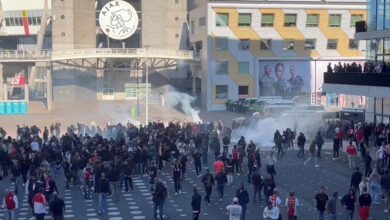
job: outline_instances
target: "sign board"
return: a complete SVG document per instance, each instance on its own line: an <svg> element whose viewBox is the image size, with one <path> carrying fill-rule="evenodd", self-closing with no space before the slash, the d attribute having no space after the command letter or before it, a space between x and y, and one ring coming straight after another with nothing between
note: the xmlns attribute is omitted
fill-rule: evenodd
<svg viewBox="0 0 390 220"><path fill-rule="evenodd" d="M125 1L119 0L109 1L106 5L105 4L102 8L99 15L99 23L102 30L107 36L113 39L118 40L123 40L128 38L133 35L136 30L138 26L139 20L137 12L133 6Z"/></svg>
<svg viewBox="0 0 390 220"><path fill-rule="evenodd" d="M148 84L144 83L139 83L137 89L137 83L126 83L125 86L125 98L130 99L132 99L137 98L137 94L139 94L140 98L145 98L147 93L148 93L149 97L151 96L151 85L149 82Z"/></svg>

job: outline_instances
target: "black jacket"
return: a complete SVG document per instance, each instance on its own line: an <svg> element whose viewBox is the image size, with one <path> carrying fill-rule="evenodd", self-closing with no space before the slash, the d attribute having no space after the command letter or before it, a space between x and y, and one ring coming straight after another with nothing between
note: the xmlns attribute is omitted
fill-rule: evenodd
<svg viewBox="0 0 390 220"><path fill-rule="evenodd" d="M359 185L361 181L363 175L362 174L360 171L356 171L352 174L351 179L351 186L356 187L354 188L358 188Z"/></svg>
<svg viewBox="0 0 390 220"><path fill-rule="evenodd" d="M215 175L215 179L217 183L217 185L225 185L223 184L227 183L227 177L225 173L221 173L221 172Z"/></svg>
<svg viewBox="0 0 390 220"><path fill-rule="evenodd" d="M238 191L237 189L236 196L238 199L240 205L245 204L247 204L249 201L249 196L248 192L244 189L239 189Z"/></svg>
<svg viewBox="0 0 390 220"><path fill-rule="evenodd" d="M98 192L99 191L101 193L109 193L110 189L109 181L106 179L101 179L99 182Z"/></svg>
<svg viewBox="0 0 390 220"><path fill-rule="evenodd" d="M65 204L63 200L58 198L54 198L50 203L50 211L53 215L54 216L63 216L64 212L63 214L65 208Z"/></svg>
<svg viewBox="0 0 390 220"><path fill-rule="evenodd" d="M201 209L201 200L202 200L200 195L198 194L192 196L192 200L191 204L193 212L194 211L200 211Z"/></svg>

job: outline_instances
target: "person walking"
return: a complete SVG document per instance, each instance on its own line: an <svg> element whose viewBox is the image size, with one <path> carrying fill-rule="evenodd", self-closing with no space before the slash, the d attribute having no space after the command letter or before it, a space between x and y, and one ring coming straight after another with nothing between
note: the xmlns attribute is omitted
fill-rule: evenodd
<svg viewBox="0 0 390 220"><path fill-rule="evenodd" d="M331 159L335 160L338 160L339 158L340 141L340 140L336 135L333 139L333 158Z"/></svg>
<svg viewBox="0 0 390 220"><path fill-rule="evenodd" d="M196 187L193 187L193 192L191 204L193 212L193 220L199 220L199 218L201 210L201 202L202 200L200 195L198 194L197 189Z"/></svg>
<svg viewBox="0 0 390 220"><path fill-rule="evenodd" d="M315 137L315 142L317 146L317 158L320 159L321 159L321 153L322 147L324 143L322 136L320 132L321 131L318 131Z"/></svg>
<svg viewBox="0 0 390 220"><path fill-rule="evenodd" d="M233 149L232 150L232 155L233 171L233 175L234 173L235 171L237 175L241 175L239 173L239 154L238 150L237 145L234 145Z"/></svg>
<svg viewBox="0 0 390 220"><path fill-rule="evenodd" d="M154 219L157 220L157 208L159 211L160 219L163 219L164 215L163 204L164 206L164 201L167 195L167 190L163 183L157 178L156 179L155 177L154 184L151 189L152 199L152 200L154 204Z"/></svg>
<svg viewBox="0 0 390 220"><path fill-rule="evenodd" d="M359 211L360 220L367 220L369 216L369 213L371 205L372 200L370 195L368 192L368 188L366 187L363 188L363 192L359 197L359 207L358 211Z"/></svg>
<svg viewBox="0 0 390 220"><path fill-rule="evenodd" d="M258 167L252 176L252 181L254 190L253 201L255 204L256 202L256 197L258 194L258 201L261 201L261 190L262 186L263 178L260 173L260 169Z"/></svg>
<svg viewBox="0 0 390 220"><path fill-rule="evenodd" d="M97 189L98 195L98 214L102 214L101 213L106 211L106 198L110 191L110 184L108 180L105 176L105 173L102 173L98 185L98 191Z"/></svg>
<svg viewBox="0 0 390 220"><path fill-rule="evenodd" d="M9 189L7 189L5 193L5 195L3 199L2 209L5 209L6 207L7 219L10 220L16 220L16 213L19 207L18 206L18 199L16 195Z"/></svg>
<svg viewBox="0 0 390 220"><path fill-rule="evenodd" d="M273 192L276 187L276 186L273 179L272 179L270 175L263 181L262 186L263 184L263 192L266 199L266 205L267 203L268 202L270 198L273 193Z"/></svg>
<svg viewBox="0 0 390 220"><path fill-rule="evenodd" d="M212 175L210 173L209 169L206 169L206 174L204 174L202 178L202 182L204 185L206 194L205 199L206 203L207 201L209 205L210 203L210 197L212 190L213 185L214 187L214 179Z"/></svg>
<svg viewBox="0 0 390 220"><path fill-rule="evenodd" d="M239 204L239 199L237 198L233 198L233 200L232 204L228 205L226 208L226 209L229 213L229 220L241 220L242 211L242 207Z"/></svg>
<svg viewBox="0 0 390 220"><path fill-rule="evenodd" d="M305 162L304 160L304 165L306 166L308 162L312 161L313 159L314 161L315 167L319 167L319 165L317 163L317 159L315 154L316 152L315 141L313 140L309 147L309 156L307 160Z"/></svg>
<svg viewBox="0 0 390 220"><path fill-rule="evenodd" d="M355 192L359 192L359 185L362 179L363 175L360 171L359 167L356 167L356 169L354 173L352 174L351 178L351 182L350 186L354 189Z"/></svg>
<svg viewBox="0 0 390 220"><path fill-rule="evenodd" d="M372 171L371 162L372 162L372 158L368 150L365 154L364 158L363 156L364 161L365 171L365 176L368 176L366 177L370 176L370 175Z"/></svg>
<svg viewBox="0 0 390 220"><path fill-rule="evenodd" d="M304 153L304 146L306 141L306 137L305 136L301 131L297 139L298 143L297 142L299 149L299 151L297 155L298 158L303 158L303 159L305 158Z"/></svg>
<svg viewBox="0 0 390 220"><path fill-rule="evenodd" d="M370 191L372 195L373 202L371 203L375 204L379 204L380 195L381 193L380 178L381 178L376 168L374 168L373 171L369 177L369 183Z"/></svg>
<svg viewBox="0 0 390 220"><path fill-rule="evenodd" d="M347 151L348 160L349 166L350 169L354 169L355 167L355 163L357 151L355 146L352 143L352 141L350 141L346 151Z"/></svg>
<svg viewBox="0 0 390 220"><path fill-rule="evenodd" d="M239 188L236 193L236 197L238 198L238 202L242 208L242 211L241 220L245 220L246 213L247 207L248 202L249 204L249 196L248 192L244 189L244 185L242 182L239 187Z"/></svg>
<svg viewBox="0 0 390 220"><path fill-rule="evenodd" d="M272 176L271 177L273 180L275 175L276 175L275 166L275 165L277 161L273 151L271 151L268 156L267 156L265 161L267 173Z"/></svg>
<svg viewBox="0 0 390 220"><path fill-rule="evenodd" d="M389 206L390 187L390 171L388 170L386 170L384 174L381 178L380 181L384 198L385 199L384 203L385 207L384 212L389 212L388 208Z"/></svg>
<svg viewBox="0 0 390 220"><path fill-rule="evenodd" d="M281 209L280 210L282 203L282 202L279 196L279 190L276 188L274 188L272 196L269 197L269 200L272 204L278 211L279 212L279 216L278 219L280 220L282 219L280 211Z"/></svg>
<svg viewBox="0 0 390 220"><path fill-rule="evenodd" d="M272 202L268 202L268 203L263 212L263 216L264 220L278 220L279 218L279 214L280 214L278 209L272 205Z"/></svg>
<svg viewBox="0 0 390 220"><path fill-rule="evenodd" d="M344 207L346 210L346 220L353 220L354 211L355 207L356 197L355 191L352 187L348 192L348 194L344 195L341 201L341 203Z"/></svg>
<svg viewBox="0 0 390 220"><path fill-rule="evenodd" d="M174 182L175 195L178 195L176 194L181 193L181 179L183 178L183 174L182 171L181 166L178 160L175 160L172 173L172 178Z"/></svg>
<svg viewBox="0 0 390 220"><path fill-rule="evenodd" d="M65 203L64 203L63 199L59 198L57 192L53 192L53 198L50 203L49 206L50 212L52 215L54 220L63 220L64 218L65 207Z"/></svg>
<svg viewBox="0 0 390 220"><path fill-rule="evenodd" d="M287 207L287 216L288 220L297 220L298 212L297 207L299 206L299 202L297 198L295 196L294 192L290 192L289 197L290 198L287 198L285 202L285 206Z"/></svg>
<svg viewBox="0 0 390 220"><path fill-rule="evenodd" d="M331 199L327 201L326 208L328 215L328 220L337 220L337 209L338 197L338 193L336 192L334 192Z"/></svg>
<svg viewBox="0 0 390 220"><path fill-rule="evenodd" d="M223 169L220 172L215 175L215 180L217 183L217 188L219 195L219 201L223 201L224 188L226 183L227 183L227 178L226 174Z"/></svg>
<svg viewBox="0 0 390 220"><path fill-rule="evenodd" d="M108 170L107 179L109 180L109 184L113 201L118 202L119 200L119 186L120 172L118 164L113 164L113 165L109 171ZM140 170L139 172L141 172Z"/></svg>
<svg viewBox="0 0 390 220"><path fill-rule="evenodd" d="M201 156L202 156L199 150L197 149L196 148L194 155L193 153L194 164L197 176L198 177L200 177L201 169L202 171L201 160Z"/></svg>
<svg viewBox="0 0 390 220"><path fill-rule="evenodd" d="M317 211L318 215L318 220L325 220L325 210L328 199L328 197L326 193L325 192L325 188L323 185L320 189L320 192L316 194L315 199L315 207Z"/></svg>
<svg viewBox="0 0 390 220"><path fill-rule="evenodd" d="M44 192L44 188L42 187L40 187L38 193L35 194L33 198L33 206L34 214L36 218L36 220L44 220L44 219L46 212L47 201L45 195L43 194Z"/></svg>

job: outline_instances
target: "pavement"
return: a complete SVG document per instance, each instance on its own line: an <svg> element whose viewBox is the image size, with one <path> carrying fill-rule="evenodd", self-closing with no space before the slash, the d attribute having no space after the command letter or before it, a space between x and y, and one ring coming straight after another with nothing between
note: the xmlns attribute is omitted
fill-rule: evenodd
<svg viewBox="0 0 390 220"><path fill-rule="evenodd" d="M332 160L331 150L324 150L323 159L319 162L320 168L314 167L313 163L305 166L302 159L296 158L297 150L289 150L276 164L276 175L275 179L283 204L290 191L294 191L301 205L298 209L299 219L312 220L316 219L316 213L314 207L314 197L321 186L325 186L329 198L335 190L341 196L348 192L349 185L352 171L349 169L345 153L341 153L341 159L337 161ZM153 206L148 177L136 176L133 179L135 189L126 193L123 188L119 202L114 202L109 196L107 202L108 211L99 216L97 212L97 196L95 195L89 200L84 200L81 188L73 188L65 191L63 175L53 175L59 189L59 196L63 198L66 204L65 219L110 220L133 219L153 219ZM245 183L245 188L249 191L250 201L248 205L247 220L257 220L262 219L262 213L265 207L264 196L262 202L252 203L253 187L247 183L247 175L235 176L233 185L225 186L224 200L220 203L216 189L213 189L210 207L202 200L201 220L224 220L229 218L225 207L230 204L240 183ZM203 199L205 195L202 182L196 175L193 163L189 162L187 166L187 172L183 185L182 194L174 195L173 181L170 175L171 167L168 174L159 175L168 185L169 196L166 201L166 210L170 219L187 220L192 218L191 202L192 186L197 187ZM18 219L22 220L31 218L31 212L23 189L18 196L20 204L20 208L18 212ZM383 199L379 205L373 205L369 219L378 220L390 219L390 213L383 213ZM4 192L7 187L14 188L7 178L0 183L0 198L4 197ZM346 210L338 204L337 211L340 219L344 219ZM286 208L282 207L282 218L286 220ZM5 220L5 212L0 211L0 220ZM209 159L209 166L213 163L211 153ZM261 173L266 174L264 165L261 169ZM354 220L359 219L356 210ZM262 156L264 159L267 152L262 152ZM212 165L209 170L213 170Z"/></svg>

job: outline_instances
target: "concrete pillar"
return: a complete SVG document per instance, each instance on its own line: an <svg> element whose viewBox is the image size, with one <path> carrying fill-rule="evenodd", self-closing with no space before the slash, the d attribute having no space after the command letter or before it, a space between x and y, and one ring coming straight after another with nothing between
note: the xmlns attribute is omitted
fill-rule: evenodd
<svg viewBox="0 0 390 220"><path fill-rule="evenodd" d="M197 73L196 75L197 68L195 68L195 66L193 62L191 62L190 65L191 69L190 67L192 74L192 95L194 98L197 94L196 81L196 77Z"/></svg>
<svg viewBox="0 0 390 220"><path fill-rule="evenodd" d="M8 97L7 84L3 84L3 100L6 101L8 100Z"/></svg>
<svg viewBox="0 0 390 220"><path fill-rule="evenodd" d="M3 75L3 66L4 65L0 64L0 100L3 100L4 98L4 93L3 86L4 82Z"/></svg>
<svg viewBox="0 0 390 220"><path fill-rule="evenodd" d="M47 69L46 86L47 84L46 89L47 107L49 111L51 110L52 106L52 102L53 98L52 95L52 64L48 65Z"/></svg>
<svg viewBox="0 0 390 220"><path fill-rule="evenodd" d="M24 86L24 98L27 102L28 104L29 100L29 86L30 85L26 84Z"/></svg>

